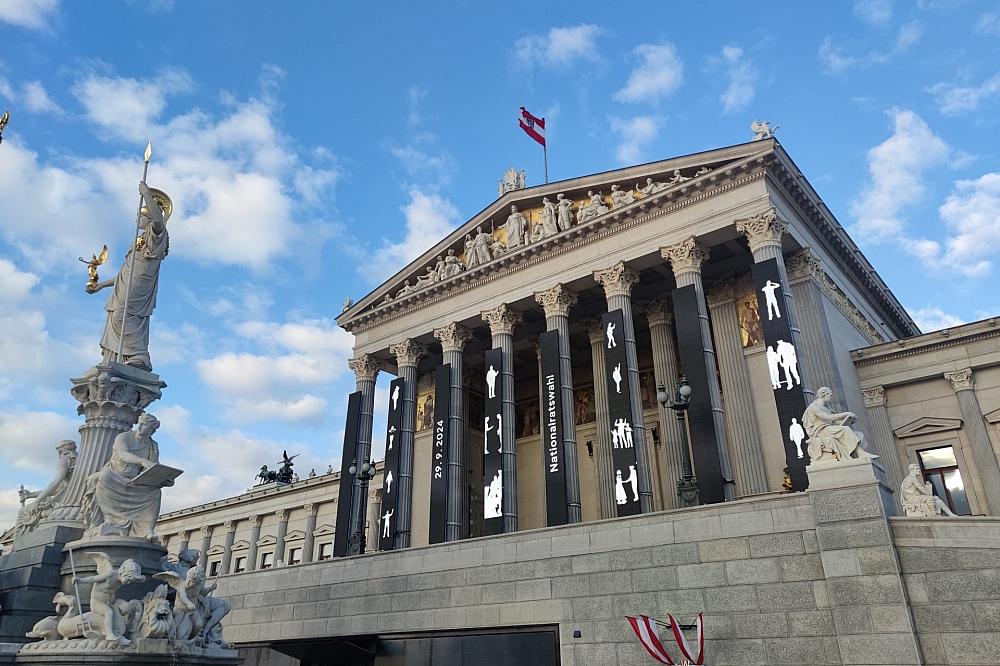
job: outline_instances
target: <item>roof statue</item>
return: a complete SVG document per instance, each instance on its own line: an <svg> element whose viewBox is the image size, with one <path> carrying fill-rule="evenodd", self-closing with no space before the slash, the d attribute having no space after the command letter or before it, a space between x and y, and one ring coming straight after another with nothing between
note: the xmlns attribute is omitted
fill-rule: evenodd
<svg viewBox="0 0 1000 666"><path fill-rule="evenodd" d="M775 137L774 134L777 131L778 127L776 126L772 128L769 121L754 120L751 124L751 130L755 133L751 141L758 141Z"/></svg>
<svg viewBox="0 0 1000 666"><path fill-rule="evenodd" d="M498 196L503 196L505 193L520 189L525 189L525 183L526 173L524 169L517 171L512 167L507 169L502 178L500 179L498 189Z"/></svg>

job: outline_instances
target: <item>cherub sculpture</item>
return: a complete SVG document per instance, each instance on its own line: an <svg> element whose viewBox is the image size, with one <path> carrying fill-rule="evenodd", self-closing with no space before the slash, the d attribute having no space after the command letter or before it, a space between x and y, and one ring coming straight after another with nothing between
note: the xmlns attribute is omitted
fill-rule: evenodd
<svg viewBox="0 0 1000 666"><path fill-rule="evenodd" d="M231 611L231 605L226 599L210 596L217 586L213 583L206 585L204 568L198 565L200 558L200 551L193 549L185 549L178 554L176 563L170 562L166 557L160 559L164 572L154 576L173 586L183 585L185 606L189 603L195 607L189 610L199 617L186 617L187 610L178 614L175 610L175 621L177 625L176 637L180 640L193 639L203 646L217 646L227 649L228 645L223 639L220 621ZM190 636L184 633L192 632Z"/></svg>
<svg viewBox="0 0 1000 666"><path fill-rule="evenodd" d="M108 554L101 552L90 553L97 566L97 575L76 579L75 583L93 583L90 599L90 611L74 617L71 631L64 631L60 625L60 632L64 638L101 638L126 646L132 642L126 636L136 609L134 603L116 598L118 590L123 586L132 583L145 581L140 565L132 559L126 559L116 570Z"/></svg>

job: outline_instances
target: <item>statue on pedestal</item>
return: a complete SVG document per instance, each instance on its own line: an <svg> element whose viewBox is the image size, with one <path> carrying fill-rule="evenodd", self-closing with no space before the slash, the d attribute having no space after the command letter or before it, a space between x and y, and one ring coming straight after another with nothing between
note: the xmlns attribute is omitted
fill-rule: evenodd
<svg viewBox="0 0 1000 666"><path fill-rule="evenodd" d="M925 481L918 464L909 464L909 475L902 481L899 498L902 507L906 516L925 517L935 517L939 515L956 516L950 509L945 502L933 494L933 485Z"/></svg>
<svg viewBox="0 0 1000 666"><path fill-rule="evenodd" d="M806 409L803 415L802 423L808 436L808 453L812 463L835 461L839 462L854 458L872 458L862 447L864 435L848 426L856 419L852 412L832 413L827 406L833 395L829 387L822 387L816 393L815 399Z"/></svg>
<svg viewBox="0 0 1000 666"><path fill-rule="evenodd" d="M510 209L510 213L504 225L507 235L506 248L509 249L517 248L528 242L528 223L525 217L519 211L516 205L511 205Z"/></svg>
<svg viewBox="0 0 1000 666"><path fill-rule="evenodd" d="M42 519L49 513L50 509L58 504L62 500L76 466L77 458L76 442L72 440L63 440L56 447L59 456L57 471L52 481L43 490L35 492L20 490L22 507L18 512L14 530L15 537L28 533L34 530ZM29 499L34 499L34 502L24 502Z"/></svg>

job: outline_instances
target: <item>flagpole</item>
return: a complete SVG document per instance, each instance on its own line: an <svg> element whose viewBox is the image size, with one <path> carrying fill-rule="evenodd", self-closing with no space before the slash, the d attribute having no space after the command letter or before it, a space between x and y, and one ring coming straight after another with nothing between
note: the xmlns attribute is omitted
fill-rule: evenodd
<svg viewBox="0 0 1000 666"><path fill-rule="evenodd" d="M544 170L545 182L547 185L549 181L548 177L547 158L547 136L546 139L546 144L543 144L543 150Z"/></svg>

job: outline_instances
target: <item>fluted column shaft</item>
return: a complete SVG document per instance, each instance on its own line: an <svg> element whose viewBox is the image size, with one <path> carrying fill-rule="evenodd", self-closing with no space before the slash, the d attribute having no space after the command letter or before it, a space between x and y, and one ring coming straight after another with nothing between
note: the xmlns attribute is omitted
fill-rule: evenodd
<svg viewBox="0 0 1000 666"><path fill-rule="evenodd" d="M445 327L435 330L434 335L442 342L443 364L450 364L450 390L447 497L445 541L455 541L466 537L468 524L467 483L466 479L464 411L463 362L464 345L473 338L470 330L456 323L451 323Z"/></svg>
<svg viewBox="0 0 1000 666"><path fill-rule="evenodd" d="M356 374L356 390L361 393L359 409L359 423L355 461L355 465L359 469L370 459L373 424L374 402L377 375L382 368L382 362L367 354L361 354L349 360L348 365ZM348 555L360 554L360 543L356 543L354 534L366 511L366 498L362 488L361 479L354 476L351 500L351 534L349 538Z"/></svg>
<svg viewBox="0 0 1000 666"><path fill-rule="evenodd" d="M229 574L231 570L232 548L235 538L236 528L237 524L236 521L227 521L225 524L226 532L226 536L222 563L221 566L221 575Z"/></svg>
<svg viewBox="0 0 1000 666"><path fill-rule="evenodd" d="M213 526L205 526L200 529L202 539L201 537L200 560L200 564L207 569L208 556L207 552L211 546L211 542L213 531Z"/></svg>
<svg viewBox="0 0 1000 666"><path fill-rule="evenodd" d="M559 363L561 379L561 416L563 427L563 453L565 461L565 473L569 523L576 523L582 521L582 513L575 417L572 369L570 353L569 324L569 309L578 302L577 296L562 285L558 284L550 290L535 294L536 301L544 307L547 331L557 331L559 342Z"/></svg>
<svg viewBox="0 0 1000 666"><path fill-rule="evenodd" d="M414 439L416 412L416 390L418 362L424 354L424 348L413 340L407 339L398 345L394 345L390 350L397 359L398 375L404 380L399 447L398 480L394 547L397 549L410 547L411 536L414 448Z"/></svg>
<svg viewBox="0 0 1000 666"><path fill-rule="evenodd" d="M186 531L181 532L181 540L179 545L178 552L179 553L184 550L188 549L189 545L190 532Z"/></svg>
<svg viewBox="0 0 1000 666"><path fill-rule="evenodd" d="M752 393L748 388L752 385L743 349L738 318L734 302L733 285L731 280L716 286L708 295L714 339L718 356L722 389L726 402L724 415L728 424L727 442L732 454L732 465L737 497L766 493L768 489L767 475L762 442Z"/></svg>
<svg viewBox="0 0 1000 666"><path fill-rule="evenodd" d="M307 563L312 562L314 558L315 533L318 508L318 504L308 504L304 507L307 512L307 517L305 531L305 537L303 547L302 562Z"/></svg>
<svg viewBox="0 0 1000 666"><path fill-rule="evenodd" d="M641 513L647 513L653 510L653 502L649 459L642 406L631 297L631 289L638 281L638 274L621 262L610 268L595 272L594 277L604 288L609 312L622 309L624 327L623 338L625 349L633 433L633 445L635 449L638 472L638 479Z"/></svg>
<svg viewBox="0 0 1000 666"><path fill-rule="evenodd" d="M490 327L492 347L501 349L502 378L501 411L503 422L501 430L502 440L502 472L503 484L502 507L505 533L517 531L518 523L517 500L517 479L515 438L516 438L514 401L513 396L514 385L513 368L513 329L521 320L520 314L505 303L496 308L482 313L483 318Z"/></svg>
<svg viewBox="0 0 1000 666"><path fill-rule="evenodd" d="M598 494L601 517L605 519L615 517L616 511L614 496L614 472L611 455L611 445L610 434L611 428L608 412L607 377L604 355L604 332L599 319L588 322L588 333L591 349L594 389L596 424L596 455L599 490Z"/></svg>
<svg viewBox="0 0 1000 666"><path fill-rule="evenodd" d="M691 237L675 245L661 249L662 256L670 262L678 288L693 286L697 297L698 317L708 381L709 395L721 471L724 478L724 497L727 502L735 499L735 490L732 483L727 482L732 476L718 374L718 366L711 334L701 270L702 263L708 260L708 251Z"/></svg>
<svg viewBox="0 0 1000 666"><path fill-rule="evenodd" d="M842 401L845 395L843 382L836 364L833 339L824 304L824 297L818 281L824 279L823 271L819 260L806 248L790 257L786 268L796 305L796 316L802 315L799 321L803 341L810 353L799 355L800 362L815 388L826 386L832 389L835 398Z"/></svg>
<svg viewBox="0 0 1000 666"><path fill-rule="evenodd" d="M973 449L977 467L988 505L987 515L1000 515L1000 463L991 443L979 402L976 395L972 368L966 368L958 371L944 373L945 378L948 379L956 393L963 421L963 428L967 433L967 437Z"/></svg>
<svg viewBox="0 0 1000 666"><path fill-rule="evenodd" d="M658 299L644 305L641 310L646 315L650 332L655 381L657 386L663 386L671 395L679 376L677 359L673 339L672 315L668 301L664 299ZM660 425L660 435L664 452L663 461L663 477L672 484L682 477L684 450L687 446L686 434L682 423L672 409L667 406L657 403ZM665 489L663 500L665 510L683 506L672 486Z"/></svg>
<svg viewBox="0 0 1000 666"><path fill-rule="evenodd" d="M251 532L248 546L248 554L247 571L255 571L258 567L257 557L258 551L258 547L257 543L260 538L261 520L261 516L257 515L250 516L251 528Z"/></svg>
<svg viewBox="0 0 1000 666"><path fill-rule="evenodd" d="M882 385L861 390L868 415L871 435L870 441L874 454L878 455L886 476L886 482L894 493L898 493L901 484L906 475L895 442L895 436L889 418L886 405L885 390Z"/></svg>
<svg viewBox="0 0 1000 666"><path fill-rule="evenodd" d="M285 561L285 538L287 533L288 517L288 511L283 509L277 511L276 514L279 520L277 525L275 555L275 565L279 560L283 563L288 564Z"/></svg>

